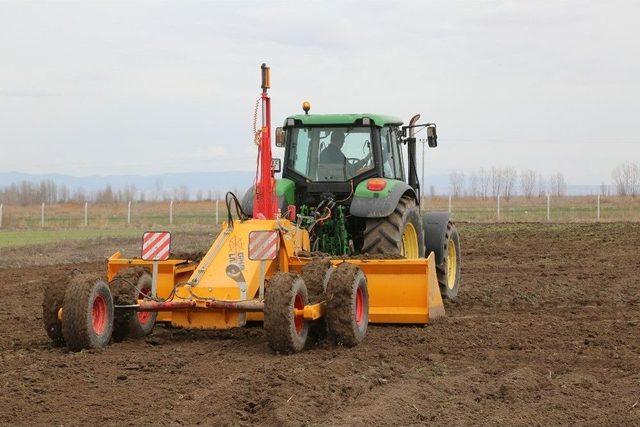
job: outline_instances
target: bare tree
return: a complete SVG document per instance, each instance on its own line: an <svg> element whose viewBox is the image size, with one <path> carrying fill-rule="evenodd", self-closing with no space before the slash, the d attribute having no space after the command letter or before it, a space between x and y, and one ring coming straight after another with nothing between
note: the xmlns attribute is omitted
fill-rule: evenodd
<svg viewBox="0 0 640 427"><path fill-rule="evenodd" d="M609 186L604 182L603 181L600 185L600 195L604 196L608 196L610 195Z"/></svg>
<svg viewBox="0 0 640 427"><path fill-rule="evenodd" d="M617 194L623 196L628 196L626 195L635 196L640 194L640 164L628 161L617 166L612 172L612 176Z"/></svg>
<svg viewBox="0 0 640 427"><path fill-rule="evenodd" d="M490 173L490 178L491 194L495 199L502 193L503 185L502 170L496 167L492 167Z"/></svg>
<svg viewBox="0 0 640 427"><path fill-rule="evenodd" d="M479 185L479 178L477 173L473 172L469 177L469 195L474 198L478 198L480 194Z"/></svg>
<svg viewBox="0 0 640 427"><path fill-rule="evenodd" d="M436 196L436 192L435 188L433 184L431 184L429 188L429 194L432 198Z"/></svg>
<svg viewBox="0 0 640 427"><path fill-rule="evenodd" d="M450 194L454 197L459 197L463 195L463 192L465 180L465 175L463 172L453 171L449 174L450 186Z"/></svg>
<svg viewBox="0 0 640 427"><path fill-rule="evenodd" d="M487 199L489 193L490 183L490 176L483 167L478 171L479 189L479 193L483 199Z"/></svg>
<svg viewBox="0 0 640 427"><path fill-rule="evenodd" d="M541 175L543 174L539 174L538 177L538 197L545 197L549 192L549 190L548 185L546 179Z"/></svg>
<svg viewBox="0 0 640 427"><path fill-rule="evenodd" d="M515 169L511 167L506 167L502 169L501 174L503 182L502 187L502 194L505 198L505 199L509 200L514 193L515 186L517 178L517 173Z"/></svg>
<svg viewBox="0 0 640 427"><path fill-rule="evenodd" d="M567 189L567 185L564 176L560 171L550 177L549 182L549 187L551 194L560 197L566 195Z"/></svg>
<svg viewBox="0 0 640 427"><path fill-rule="evenodd" d="M529 169L530 170L525 170L521 172L520 177L520 183L521 191L522 195L526 197L527 199L531 199L534 195L535 191L537 177L537 173L533 170Z"/></svg>

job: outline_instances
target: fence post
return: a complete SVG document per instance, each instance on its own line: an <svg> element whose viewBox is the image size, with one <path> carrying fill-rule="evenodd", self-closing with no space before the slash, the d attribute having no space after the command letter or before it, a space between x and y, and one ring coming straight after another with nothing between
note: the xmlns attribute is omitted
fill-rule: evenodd
<svg viewBox="0 0 640 427"><path fill-rule="evenodd" d="M215 208L216 212L215 213L215 224L217 225L219 222L219 211L218 206L219 202L217 199L215 203Z"/></svg>
<svg viewBox="0 0 640 427"><path fill-rule="evenodd" d="M128 201L127 221L127 224L130 225L131 223L131 201Z"/></svg>
<svg viewBox="0 0 640 427"><path fill-rule="evenodd" d="M450 193L448 200L448 212L451 213L452 211L452 196Z"/></svg>
<svg viewBox="0 0 640 427"><path fill-rule="evenodd" d="M597 221L600 221L600 194L598 194L597 197Z"/></svg>
<svg viewBox="0 0 640 427"><path fill-rule="evenodd" d="M497 220L500 221L500 216L501 218L500 211L500 196L498 193L497 198Z"/></svg>
<svg viewBox="0 0 640 427"><path fill-rule="evenodd" d="M547 194L547 221L550 221L550 194Z"/></svg>
<svg viewBox="0 0 640 427"><path fill-rule="evenodd" d="M45 219L44 208L45 210L45 205L44 201L41 205L41 227L44 228L45 221L44 217Z"/></svg>
<svg viewBox="0 0 640 427"><path fill-rule="evenodd" d="M173 223L173 201L170 202L169 213L169 222L171 226Z"/></svg>
<svg viewBox="0 0 640 427"><path fill-rule="evenodd" d="M3 211L3 204L0 204L0 228L2 228Z"/></svg>
<svg viewBox="0 0 640 427"><path fill-rule="evenodd" d="M87 227L88 225L88 202L85 201L84 208L84 226Z"/></svg>

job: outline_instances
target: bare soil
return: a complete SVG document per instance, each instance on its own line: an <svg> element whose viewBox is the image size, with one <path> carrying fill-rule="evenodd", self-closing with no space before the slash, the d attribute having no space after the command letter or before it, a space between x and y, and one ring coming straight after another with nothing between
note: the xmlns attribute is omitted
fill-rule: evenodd
<svg viewBox="0 0 640 427"><path fill-rule="evenodd" d="M14 254L4 251L0 269L0 424L215 424L410 424L414 423L527 425L568 424L640 425L640 224L510 224L460 225L463 255L462 286L458 301L445 303L447 317L423 327L371 326L363 343L351 349L323 344L291 356L275 355L269 349L260 326L231 331L189 331L159 327L147 339L116 342L104 349L72 353L52 345L44 330L41 310L43 283L67 280L74 265L89 273L104 273L106 247L88 254L67 248L64 253L74 259L73 265L43 265L37 251Z"/></svg>

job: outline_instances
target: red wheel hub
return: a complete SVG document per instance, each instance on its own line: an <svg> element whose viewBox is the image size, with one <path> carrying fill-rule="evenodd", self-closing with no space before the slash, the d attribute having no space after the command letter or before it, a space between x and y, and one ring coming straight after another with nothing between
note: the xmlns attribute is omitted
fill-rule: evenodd
<svg viewBox="0 0 640 427"><path fill-rule="evenodd" d="M364 296L362 288L358 287L356 291L355 319L357 324L360 325L364 322Z"/></svg>
<svg viewBox="0 0 640 427"><path fill-rule="evenodd" d="M303 315L298 315L294 314L294 323L297 335L300 335L303 329L304 319ZM294 304L294 308L298 310L303 310L305 306L303 296L301 293L298 293L295 298Z"/></svg>
<svg viewBox="0 0 640 427"><path fill-rule="evenodd" d="M101 335L105 332L107 325L107 304L105 298L101 295L97 295L94 300L92 306L92 326L93 330L97 335Z"/></svg>
<svg viewBox="0 0 640 427"><path fill-rule="evenodd" d="M139 323L142 324L146 324L150 321L152 317L152 313L148 312L138 311L137 314L137 318ZM139 294L138 299L144 299L146 295L150 294L150 289L143 289L141 293Z"/></svg>

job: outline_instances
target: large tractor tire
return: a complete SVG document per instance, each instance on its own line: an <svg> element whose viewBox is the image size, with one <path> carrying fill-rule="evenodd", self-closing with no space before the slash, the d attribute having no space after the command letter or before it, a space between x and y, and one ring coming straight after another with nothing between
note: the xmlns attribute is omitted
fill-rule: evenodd
<svg viewBox="0 0 640 427"><path fill-rule="evenodd" d="M414 199L407 197L402 197L393 213L389 217L367 219L364 234L363 253L378 255L401 256L407 258L420 258L424 252L424 239L422 221L419 210Z"/></svg>
<svg viewBox="0 0 640 427"><path fill-rule="evenodd" d="M151 276L145 268L137 266L120 270L109 284L115 305L127 305L136 304L137 299L143 299L145 295L150 295L152 287L152 280ZM121 341L127 337L140 338L149 335L153 330L157 316L157 312L137 312L133 310L123 309L115 310L113 337L115 341Z"/></svg>
<svg viewBox="0 0 640 427"><path fill-rule="evenodd" d="M65 292L62 316L62 331L66 345L71 351L79 351L84 349L105 347L110 341L113 329L114 311L112 295L107 284L102 280L93 275L81 274L74 277Z"/></svg>
<svg viewBox="0 0 640 427"><path fill-rule="evenodd" d="M436 268L441 294L444 298L452 300L456 298L459 292L461 277L461 261L460 240L458 232L455 226L452 222L448 221L443 241L443 261Z"/></svg>
<svg viewBox="0 0 640 427"><path fill-rule="evenodd" d="M308 304L309 298L307 288L302 278L292 273L278 272L271 277L265 290L264 327L269 345L274 352L288 354L298 352L304 348L307 340L309 329L309 322L306 322L302 316L296 316L295 309L302 309Z"/></svg>
<svg viewBox="0 0 640 427"><path fill-rule="evenodd" d="M64 345L64 338L62 332L62 323L58 315L59 311L63 306L64 298L66 287L66 283L52 283L46 285L44 289L44 295L42 307L43 313L43 321L45 330L52 342L53 346L60 346Z"/></svg>
<svg viewBox="0 0 640 427"><path fill-rule="evenodd" d="M335 269L328 258L316 258L309 263L302 267L301 274L308 291L309 299L309 304L315 304L320 302L326 300L326 291L331 275ZM309 326L308 339L313 342L317 342L326 337L326 322L324 317L322 317L315 321L311 322Z"/></svg>
<svg viewBox="0 0 640 427"><path fill-rule="evenodd" d="M360 343L366 335L369 317L369 298L366 277L360 268L353 264L343 262L332 272L327 291L327 297L326 320L329 337L338 344L351 347Z"/></svg>

